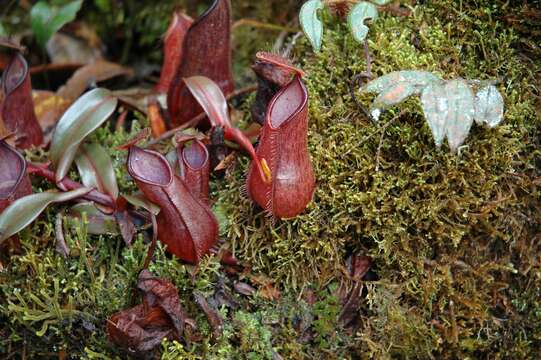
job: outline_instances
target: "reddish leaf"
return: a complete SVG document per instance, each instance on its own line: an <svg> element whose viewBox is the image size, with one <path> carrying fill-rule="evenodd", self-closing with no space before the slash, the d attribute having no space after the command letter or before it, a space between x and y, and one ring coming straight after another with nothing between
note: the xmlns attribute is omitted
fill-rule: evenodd
<svg viewBox="0 0 541 360"><path fill-rule="evenodd" d="M368 256L351 256L348 262L350 273L351 278L355 281L360 281L366 274L369 271L372 264L372 258Z"/></svg>
<svg viewBox="0 0 541 360"><path fill-rule="evenodd" d="M372 259L368 256L360 256L352 255L348 260L348 266L349 274L348 278L343 281L337 291L338 297L342 304L342 309L338 320L342 326L354 329L358 326L359 320L358 310L362 299L362 283L361 281L368 272L372 264Z"/></svg>
<svg viewBox="0 0 541 360"><path fill-rule="evenodd" d="M31 185L26 170L26 161L16 150L7 144L4 140L0 140L0 213L15 200L32 192Z"/></svg>
<svg viewBox="0 0 541 360"><path fill-rule="evenodd" d="M175 12L164 38L164 58L159 82L155 87L155 91L162 93L167 92L174 78L176 73L180 66L183 56L183 46L185 38L189 28L193 22L191 18L180 12Z"/></svg>
<svg viewBox="0 0 541 360"><path fill-rule="evenodd" d="M234 91L234 83L231 70L231 52L230 43L231 21L231 6L229 0L215 0L209 9L195 21L188 31L183 46L182 62L168 91L167 103L174 127L178 126L188 121L202 112L197 102L186 87L183 78L199 75L207 77L215 81L226 95Z"/></svg>
<svg viewBox="0 0 541 360"><path fill-rule="evenodd" d="M256 166L262 177L266 182L270 182L270 172L266 166L265 159L259 159L256 154L252 144L248 138L238 129L232 127L228 112L226 99L219 87L212 80L202 76L196 76L184 79L188 88L202 107L210 120L213 127L222 127L224 131L224 137L228 140L233 140L248 152L256 164Z"/></svg>
<svg viewBox="0 0 541 360"><path fill-rule="evenodd" d="M162 208L157 217L159 239L166 244L169 252L190 263L198 263L202 256L207 253L216 241L218 233L218 222L208 205L189 189L183 181L174 174L167 160L159 153L134 146L129 149L128 164L128 170L147 199Z"/></svg>
<svg viewBox="0 0 541 360"><path fill-rule="evenodd" d="M307 91L299 75L273 98L269 106L257 149L257 158L262 159L267 159L272 179L270 183L266 183L252 163L249 170L247 184L249 195L253 199L270 214L279 218L291 218L302 212L311 200L315 185L315 181L307 146L308 114L307 110L308 98Z"/></svg>
<svg viewBox="0 0 541 360"><path fill-rule="evenodd" d="M115 314L107 321L107 330L110 340L116 344L135 354L140 354L151 350L160 345L164 338L171 340L179 340L182 335L186 318L180 303L177 290L173 284L167 280L154 277L150 272L144 270L139 274L138 287L143 293L143 303L132 308Z"/></svg>
<svg viewBox="0 0 541 360"><path fill-rule="evenodd" d="M148 104L148 116L153 138L157 138L161 135L166 132L166 124L164 119L162 115L162 110L159 103L156 99L151 99Z"/></svg>
<svg viewBox="0 0 541 360"><path fill-rule="evenodd" d="M21 148L27 148L33 145L37 146L41 144L43 140L43 136L41 128L36 118L32 97L32 91L27 62L19 52L16 52L12 58L2 77L2 88L5 96L2 103L0 110L1 117L7 129L15 133L17 137L17 146Z"/></svg>
<svg viewBox="0 0 541 360"><path fill-rule="evenodd" d="M206 113L213 127L218 126L227 127L231 127L227 102L226 98L220 87L212 80L204 76L191 76L193 77L183 78L184 82L193 96Z"/></svg>
<svg viewBox="0 0 541 360"><path fill-rule="evenodd" d="M178 145L177 150L177 154L180 171L180 176L187 187L194 195L208 203L209 195L209 185L210 167L209 154L205 145L200 140L194 140L189 144L183 142Z"/></svg>

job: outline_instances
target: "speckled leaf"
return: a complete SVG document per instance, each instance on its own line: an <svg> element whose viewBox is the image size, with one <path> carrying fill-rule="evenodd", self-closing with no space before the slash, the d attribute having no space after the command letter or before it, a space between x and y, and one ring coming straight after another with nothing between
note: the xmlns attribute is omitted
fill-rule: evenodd
<svg viewBox="0 0 541 360"><path fill-rule="evenodd" d="M378 11L376 6L368 2L360 2L353 7L350 12L348 16L348 23L352 33L355 40L359 42L363 42L368 34L369 29L364 22L369 19L373 20L377 19L378 15Z"/></svg>
<svg viewBox="0 0 541 360"><path fill-rule="evenodd" d="M383 92L400 83L406 83L414 86L417 94L419 94L425 86L432 82L442 80L431 72L411 70L405 70L403 71L398 71L389 73L378 78L368 83L362 90L363 92L378 93Z"/></svg>
<svg viewBox="0 0 541 360"><path fill-rule="evenodd" d="M321 48L323 32L323 25L318 16L318 12L323 9L323 0L308 0L302 7L299 14L299 20L304 33L307 37L315 51L315 52L319 52Z"/></svg>
<svg viewBox="0 0 541 360"><path fill-rule="evenodd" d="M445 137L445 128L447 116L447 100L445 94L445 90L444 83L437 83L435 82L425 87L421 96L421 103L424 113L424 115L432 132L436 146L439 147L441 146Z"/></svg>
<svg viewBox="0 0 541 360"><path fill-rule="evenodd" d="M109 195L116 200L119 192L114 170L111 158L105 149L100 145L96 143L94 144L86 144L81 146L75 159L76 164L81 177L82 183L87 187L91 187Z"/></svg>
<svg viewBox="0 0 541 360"><path fill-rule="evenodd" d="M431 83L441 80L437 76L425 71L406 70L402 71L393 72L380 77L370 82L362 88L362 92L380 93L372 105L371 116L377 121L384 108L399 103L408 97L415 94L420 94L424 87Z"/></svg>
<svg viewBox="0 0 541 360"><path fill-rule="evenodd" d="M108 90L102 88L98 88L88 92L78 99L64 114L58 123L52 141L50 151L50 158L56 170L55 178L57 182L62 180L67 173L77 152L79 146L86 136L90 134L109 118L117 106L117 98L113 96Z"/></svg>
<svg viewBox="0 0 541 360"><path fill-rule="evenodd" d="M486 124L492 128L498 125L503 120L504 106L504 102L502 97L497 88L493 85L489 85L479 90L475 97L475 120L478 125Z"/></svg>
<svg viewBox="0 0 541 360"><path fill-rule="evenodd" d="M441 84L435 83L428 85L424 90L421 97L421 102L425 116L432 131L436 145L441 146L444 138L447 137L450 149L455 152L459 146L462 145L468 134L473 123L474 107L474 100L473 93L464 80L452 80Z"/></svg>
<svg viewBox="0 0 541 360"><path fill-rule="evenodd" d="M91 191L91 188L81 188L68 192L46 192L25 196L15 201L0 214L0 243L22 230L31 223L52 203L64 202L72 200L82 196Z"/></svg>
<svg viewBox="0 0 541 360"><path fill-rule="evenodd" d="M390 106L400 103L408 97L418 92L418 88L413 85L412 83L401 82L397 84L386 89L377 96L373 103L371 110L372 117L376 120L378 120L381 113L384 109Z"/></svg>

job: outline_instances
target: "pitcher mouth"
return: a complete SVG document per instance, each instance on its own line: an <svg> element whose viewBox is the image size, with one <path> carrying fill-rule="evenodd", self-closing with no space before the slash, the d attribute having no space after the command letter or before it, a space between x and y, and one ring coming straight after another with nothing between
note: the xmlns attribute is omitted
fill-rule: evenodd
<svg viewBox="0 0 541 360"><path fill-rule="evenodd" d="M279 91L270 102L266 116L266 124L273 130L280 128L285 123L302 111L302 109L306 106L308 99L306 88L301 79L298 74L290 83ZM299 104L291 111L278 110L283 112L276 114L277 106L281 105L278 101L286 101L284 105L287 106L291 99L282 97L289 91L301 92L299 93L291 94L291 97L301 95L301 99L297 100ZM278 117L276 122L272 119ZM285 110L290 110L286 108Z"/></svg>
<svg viewBox="0 0 541 360"><path fill-rule="evenodd" d="M203 159L196 159L199 163L198 165L194 166L188 160L186 156L187 156L187 152L188 147L184 147L182 150L182 155L183 163L190 169L196 171L202 169L208 161L209 157L209 154L207 149L205 145L200 141L196 139L195 139L189 147L191 149L192 149L196 146L203 150ZM188 150L188 151L192 151L194 152L198 150Z"/></svg>
<svg viewBox="0 0 541 360"><path fill-rule="evenodd" d="M136 146L132 146L129 150L128 159L128 172L135 180L140 181L146 184L162 187L165 187L171 184L173 180L173 172L166 158L161 154L155 151L140 148ZM162 170L162 174L154 171L150 171L150 175L152 176L146 177L140 173L147 170L144 166L151 162L150 157L154 157L162 164L161 169L157 169L156 166L148 167L149 170ZM147 156L147 159L142 158ZM164 170L166 174L163 174Z"/></svg>
<svg viewBox="0 0 541 360"><path fill-rule="evenodd" d="M15 156L16 156L21 165L21 170L16 179L9 184L10 190L5 196L0 196L0 200L5 200L7 199L16 192L18 187L26 173L27 163L23 156L17 151L11 148L4 140L0 140L0 147L4 148L7 151L11 152Z"/></svg>

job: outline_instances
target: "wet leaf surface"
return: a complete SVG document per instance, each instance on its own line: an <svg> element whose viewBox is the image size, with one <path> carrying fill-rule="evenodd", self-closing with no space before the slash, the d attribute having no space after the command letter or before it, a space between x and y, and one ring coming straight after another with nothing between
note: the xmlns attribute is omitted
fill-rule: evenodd
<svg viewBox="0 0 541 360"><path fill-rule="evenodd" d="M485 124L492 128L498 125L503 120L504 108L504 103L503 98L497 88L493 84L488 86L484 87L477 92L475 96L475 120L478 125L482 125Z"/></svg>
<svg viewBox="0 0 541 360"><path fill-rule="evenodd" d="M189 90L206 113L210 121L213 126L231 127L228 108L227 101L221 89L215 82L208 78L203 76L192 76L194 77L184 78L184 82Z"/></svg>
<svg viewBox="0 0 541 360"><path fill-rule="evenodd" d="M75 160L82 182L84 186L94 188L109 195L115 200L118 199L119 191L111 158L105 149L100 145L96 143L84 144L80 147Z"/></svg>
<svg viewBox="0 0 541 360"><path fill-rule="evenodd" d="M441 80L430 72L411 70L403 70L389 73L371 81L362 88L363 92L379 93L372 106L371 111L372 117L377 121L383 110L387 107L398 104L410 96L420 94L425 87L430 84Z"/></svg>
<svg viewBox="0 0 541 360"><path fill-rule="evenodd" d="M441 146L444 137L447 138L451 151L456 151L460 145L462 145L467 137L473 122L474 112L474 96L472 91L464 80L452 80L441 84L433 83L426 87L421 96L421 102L425 116L432 131L437 146Z"/></svg>
<svg viewBox="0 0 541 360"><path fill-rule="evenodd" d="M67 192L47 192L29 195L20 198L8 206L0 215L0 243L26 227L36 219L50 204L69 201L81 197L89 192L92 189L86 188L79 188L79 189Z"/></svg>
<svg viewBox="0 0 541 360"><path fill-rule="evenodd" d="M50 158L56 170L56 182L61 181L66 175L77 153L79 146L86 136L90 134L109 118L117 106L117 99L106 89L98 88L88 92L71 105L58 122L52 141L50 151Z"/></svg>

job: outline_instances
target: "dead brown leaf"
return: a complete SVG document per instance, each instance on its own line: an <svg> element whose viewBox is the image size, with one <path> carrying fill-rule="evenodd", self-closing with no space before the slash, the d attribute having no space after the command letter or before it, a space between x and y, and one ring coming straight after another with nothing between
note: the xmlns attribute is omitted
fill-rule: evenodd
<svg viewBox="0 0 541 360"><path fill-rule="evenodd" d="M81 68L75 72L69 80L57 91L57 95L69 99L74 100L84 93L84 92L90 85L119 76L133 76L133 70L118 64L102 60L98 60Z"/></svg>
<svg viewBox="0 0 541 360"><path fill-rule="evenodd" d="M115 314L107 321L107 331L111 341L121 347L134 354L141 354L149 351L160 345L164 338L171 340L180 340L183 333L186 317L180 303L177 289L170 281L155 277L147 270L143 270L139 275L138 288L143 294L143 303L134 307Z"/></svg>

